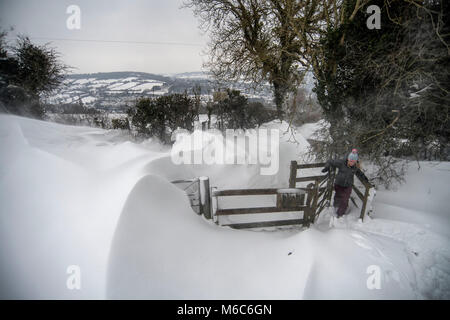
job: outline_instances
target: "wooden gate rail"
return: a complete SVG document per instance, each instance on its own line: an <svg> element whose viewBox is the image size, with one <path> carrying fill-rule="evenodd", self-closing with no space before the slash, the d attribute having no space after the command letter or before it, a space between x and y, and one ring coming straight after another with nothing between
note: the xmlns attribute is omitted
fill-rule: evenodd
<svg viewBox="0 0 450 320"><path fill-rule="evenodd" d="M301 225L309 227L311 220L311 215L310 206L305 205L305 194L309 196L306 202L311 201L311 195L307 188L289 188L247 189L215 190L214 187L210 195L216 199L216 209L213 215L215 219L220 216L246 214L260 214L269 213L292 212L304 212L303 219L288 219L282 220L226 224L221 226L228 226L236 229L269 227L293 225ZM218 208L218 197L239 196L253 196L255 195L277 195L276 206L268 207L240 208L222 209ZM217 218L216 223L219 223Z"/></svg>

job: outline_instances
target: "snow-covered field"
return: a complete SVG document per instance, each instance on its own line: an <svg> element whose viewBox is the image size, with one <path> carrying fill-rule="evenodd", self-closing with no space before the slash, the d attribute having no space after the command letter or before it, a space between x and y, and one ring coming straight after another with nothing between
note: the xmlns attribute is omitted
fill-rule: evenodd
<svg viewBox="0 0 450 320"><path fill-rule="evenodd" d="M362 222L358 221L359 210L355 209L331 228L329 212L322 213L316 224L306 230L293 228L281 230L247 231L219 227L195 214L190 207L186 195L169 180L208 175L212 185L221 188L288 187L289 161L299 158L308 145L303 135L310 136L313 126L300 127L292 144L290 132L280 137L280 169L275 176L260 176L258 167L251 165L176 165L171 161L170 149L151 140L140 143L129 142L122 132L62 125L0 114L0 298L59 299L149 298L160 299L450 299L450 212L448 208L450 163L420 163L421 169L411 162L406 184L399 186L395 192L379 189L372 204L373 215ZM81 289L68 290L68 267L76 265L81 269ZM264 127L285 129L285 125L273 122ZM379 288L372 287L379 270Z"/></svg>
<svg viewBox="0 0 450 320"><path fill-rule="evenodd" d="M159 96L167 93L168 89L165 82L152 79L144 79L134 76L122 78L105 79L87 76L87 78L79 79L66 79L63 81L64 85L58 93L46 98L48 103L56 104L63 103L70 103L77 102L81 99L84 105L92 106L96 102L105 98L102 94L107 94L107 98L116 97L120 100L121 96L115 96L124 93L131 93L129 94L145 93L145 91L151 91L151 94Z"/></svg>

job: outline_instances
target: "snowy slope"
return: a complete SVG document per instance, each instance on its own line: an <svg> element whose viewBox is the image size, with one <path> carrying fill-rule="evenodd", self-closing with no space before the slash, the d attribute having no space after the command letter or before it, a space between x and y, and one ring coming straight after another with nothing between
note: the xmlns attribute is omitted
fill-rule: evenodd
<svg viewBox="0 0 450 320"><path fill-rule="evenodd" d="M362 238L359 232L335 229L328 232L322 232L314 228L305 231L263 232L239 231L226 228L219 228L202 220L196 221L187 207L188 203L182 193L163 179L153 176L146 176L138 183L130 194L119 221L112 247L108 281L108 298L193 299L281 299L324 298L375 299L416 298L407 276L396 268L409 269L401 265L392 266L390 257L398 254L398 247L389 248L387 256L367 249L369 245L378 246L389 244L375 237ZM366 267L376 264L398 277L397 281L383 282L383 290L369 291L366 286Z"/></svg>
<svg viewBox="0 0 450 320"><path fill-rule="evenodd" d="M107 133L98 129L65 126L22 118L0 115L0 220L0 271L0 298L100 298L104 296L106 264L111 239L124 201L137 180L146 173L139 171L150 159L160 157L162 153L159 146L146 148L127 142L113 132ZM82 272L82 291L69 291L66 286L66 268L71 265L79 265Z"/></svg>
<svg viewBox="0 0 450 320"><path fill-rule="evenodd" d="M358 219L359 213L356 208L333 228L329 227L330 216L326 211L309 230L291 229L280 231L242 231L220 228L196 215L189 206L186 196L170 180L206 175L210 177L212 185L222 188L267 187L286 187L290 161L299 157L308 145L302 133L309 135L312 126L280 136L280 170L276 176L260 176L258 166L240 165L176 165L171 161L169 149L151 140L141 143L131 143L123 133L83 127L74 127L4 115L0 115L0 298L147 298L212 299L221 298L242 299L321 299L325 298L362 299L450 299L450 221L448 208L450 163L421 163L421 170L411 163L407 183L394 192L379 190L372 205L375 213L362 224ZM66 285L69 265L78 265L81 269L81 290L69 290ZM377 266L381 272L381 289L368 290L369 266ZM285 130L285 124L274 122L264 127ZM298 143L288 142L293 136Z"/></svg>

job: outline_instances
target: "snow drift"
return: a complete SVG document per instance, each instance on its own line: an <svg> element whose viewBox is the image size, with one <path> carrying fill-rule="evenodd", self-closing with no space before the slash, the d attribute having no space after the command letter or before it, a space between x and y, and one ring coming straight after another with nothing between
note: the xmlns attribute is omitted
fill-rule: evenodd
<svg viewBox="0 0 450 320"><path fill-rule="evenodd" d="M258 166L244 165L175 165L170 159L170 149L150 139L142 143L132 143L121 132L82 127L73 127L0 114L0 298L49 299L101 299L105 298L200 299L325 299L438 299L450 299L450 219L448 211L450 163L421 163L420 171L412 162L405 184L393 191L379 190L373 203L374 215L363 222L358 221L359 210L355 209L333 228L329 228L330 214L325 210L316 224L307 230L295 229L264 231L245 231L219 227L195 214L190 207L186 195L168 181L209 175L212 185L221 188L288 187L289 161L298 159L308 145L302 134L310 135L314 126L310 125L292 133L288 132L285 123L274 122L266 124L265 128L279 128L282 133L280 140L280 170L276 176L260 176ZM78 265L81 271L81 290L70 290L67 286L67 266ZM370 289L368 285L374 270L380 270L380 289Z"/></svg>

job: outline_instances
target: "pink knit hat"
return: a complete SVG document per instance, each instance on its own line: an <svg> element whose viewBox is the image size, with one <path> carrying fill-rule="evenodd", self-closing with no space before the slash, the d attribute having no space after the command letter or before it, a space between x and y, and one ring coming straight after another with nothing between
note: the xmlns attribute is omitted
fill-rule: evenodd
<svg viewBox="0 0 450 320"><path fill-rule="evenodd" d="M358 160L358 156L357 149L352 149L352 152L349 154L347 159L352 161L356 161Z"/></svg>

